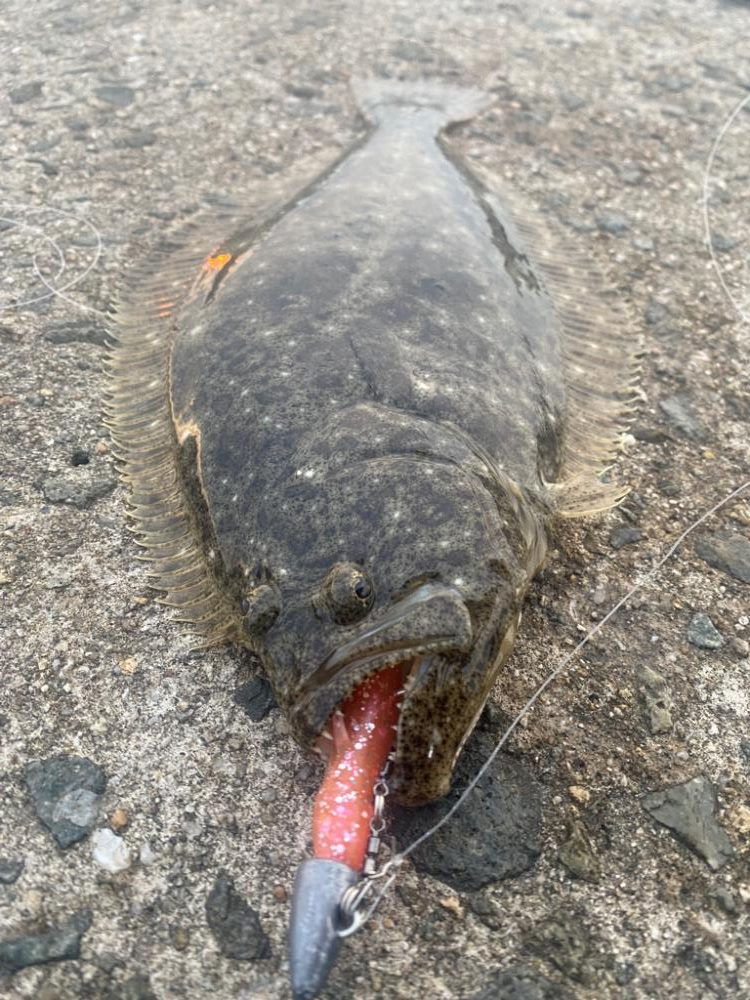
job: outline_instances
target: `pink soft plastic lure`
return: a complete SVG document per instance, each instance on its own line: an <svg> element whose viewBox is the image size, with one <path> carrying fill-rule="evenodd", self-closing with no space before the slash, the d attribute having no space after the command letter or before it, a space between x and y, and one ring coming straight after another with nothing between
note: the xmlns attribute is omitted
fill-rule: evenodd
<svg viewBox="0 0 750 1000"><path fill-rule="evenodd" d="M400 692L403 686L404 668L399 665L383 670L363 681L334 714L331 720L332 741L328 740L328 765L324 780L315 801L313 817L313 844L315 857L341 862L358 872L363 866L374 806L373 787L384 766L395 740L395 729L398 721Z"/></svg>

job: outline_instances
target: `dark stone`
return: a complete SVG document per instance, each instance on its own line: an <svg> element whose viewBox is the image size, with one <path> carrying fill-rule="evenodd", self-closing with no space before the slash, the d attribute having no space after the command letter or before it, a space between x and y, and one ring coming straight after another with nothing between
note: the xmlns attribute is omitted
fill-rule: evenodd
<svg viewBox="0 0 750 1000"><path fill-rule="evenodd" d="M716 995L721 995L719 976L720 968L718 956L707 949L693 942L689 942L677 951L676 957L679 962Z"/></svg>
<svg viewBox="0 0 750 1000"><path fill-rule="evenodd" d="M740 758L744 763L746 767L750 768L750 740L743 740L740 744Z"/></svg>
<svg viewBox="0 0 750 1000"><path fill-rule="evenodd" d="M52 962L79 958L81 939L91 925L92 918L89 910L81 910L72 917L68 924L46 932L9 939L0 942L0 972L12 974L23 968Z"/></svg>
<svg viewBox="0 0 750 1000"><path fill-rule="evenodd" d="M731 252L738 244L739 240L733 237L729 237L723 234L715 232L711 234L711 245L716 252L723 253Z"/></svg>
<svg viewBox="0 0 750 1000"><path fill-rule="evenodd" d="M312 86L301 84L288 84L286 87L286 91L291 95L300 99L309 100L320 96L321 92L318 88Z"/></svg>
<svg viewBox="0 0 750 1000"><path fill-rule="evenodd" d="M107 1000L158 1000L151 986L149 975L144 973L137 973L129 978L110 992L108 996Z"/></svg>
<svg viewBox="0 0 750 1000"><path fill-rule="evenodd" d="M89 464L90 458L89 452L84 449L76 448L71 455L71 462L74 467L76 467Z"/></svg>
<svg viewBox="0 0 750 1000"><path fill-rule="evenodd" d="M157 142L157 137L156 133L148 129L138 129L132 131L117 139L115 142L115 148L138 149L148 147L153 145Z"/></svg>
<svg viewBox="0 0 750 1000"><path fill-rule="evenodd" d="M626 962L616 965L614 973L616 983L620 986L628 985L636 977L638 969L634 963L630 962Z"/></svg>
<svg viewBox="0 0 750 1000"><path fill-rule="evenodd" d="M20 104L28 102L42 95L43 85L42 81L32 81L12 90L8 92L8 96L13 104Z"/></svg>
<svg viewBox="0 0 750 1000"><path fill-rule="evenodd" d="M498 971L481 991L471 996L469 1000L568 1000L571 996L569 991L529 968L521 966L514 966L506 970Z"/></svg>
<svg viewBox="0 0 750 1000"><path fill-rule="evenodd" d="M567 91L562 91L560 94L560 100L567 111L572 112L578 111L587 105L587 101L582 97Z"/></svg>
<svg viewBox="0 0 750 1000"><path fill-rule="evenodd" d="M253 722L258 722L265 718L277 705L269 683L264 677L256 676L246 683L236 688L233 697L235 703L241 707Z"/></svg>
<svg viewBox="0 0 750 1000"><path fill-rule="evenodd" d="M533 866L539 856L543 797L541 785L524 761L502 753L451 820L411 854L416 869L435 876L459 891L475 891L491 883L520 874ZM460 758L451 792L441 800L423 807L398 809L394 818L394 832L401 850L438 821L450 808L493 750L496 742L492 734L477 732Z"/></svg>
<svg viewBox="0 0 750 1000"><path fill-rule="evenodd" d="M637 440L649 443L660 444L672 440L671 435L662 429L637 424L632 427L631 432Z"/></svg>
<svg viewBox="0 0 750 1000"><path fill-rule="evenodd" d="M694 414L688 400L683 396L675 395L659 401L659 406L666 416L672 426L680 433L692 439L701 440L706 437L706 431L702 424Z"/></svg>
<svg viewBox="0 0 750 1000"><path fill-rule="evenodd" d="M631 186L638 186L644 181L644 172L639 168L626 166L619 169L618 174L619 178L622 182Z"/></svg>
<svg viewBox="0 0 750 1000"><path fill-rule="evenodd" d="M67 503L80 509L87 508L97 500L107 495L113 491L117 484L113 477L106 475L90 475L85 478L69 478L65 476L57 476L46 479L42 485L42 490L45 497L50 503Z"/></svg>
<svg viewBox="0 0 750 1000"><path fill-rule="evenodd" d="M492 930L500 930L503 925L503 915L497 904L481 892L477 892L467 896L467 902L470 910L483 924Z"/></svg>
<svg viewBox="0 0 750 1000"><path fill-rule="evenodd" d="M664 478L657 481L657 487L664 496L671 497L675 497L680 495L680 488L678 484L672 480Z"/></svg>
<svg viewBox="0 0 750 1000"><path fill-rule="evenodd" d="M656 326L670 317L670 313L668 307L662 303L652 299L649 303L645 311L645 318L647 325Z"/></svg>
<svg viewBox="0 0 750 1000"><path fill-rule="evenodd" d="M586 928L579 914L575 913L557 913L542 921L533 928L527 940L530 949L557 968L567 977L586 986L592 986L596 980L596 970L609 959L604 950L604 944L595 940L591 931Z"/></svg>
<svg viewBox="0 0 750 1000"><path fill-rule="evenodd" d="M734 577L742 582L750 584L750 542L743 534L729 530L721 530L709 535L700 536L695 543L695 552L711 566Z"/></svg>
<svg viewBox="0 0 750 1000"><path fill-rule="evenodd" d="M95 824L100 798L106 787L106 776L104 770L87 758L62 755L57 757L28 763L24 770L24 776L38 817L50 831L60 847L64 849L86 836Z"/></svg>
<svg viewBox="0 0 750 1000"><path fill-rule="evenodd" d="M98 98L106 103L118 108L124 108L132 104L135 98L135 93L130 87L113 85L104 85L96 88L95 93Z"/></svg>
<svg viewBox="0 0 750 1000"><path fill-rule="evenodd" d="M59 175L60 171L59 167L55 164L39 158L27 158L27 162L36 164L40 166L45 176L50 177L54 177Z"/></svg>
<svg viewBox="0 0 750 1000"><path fill-rule="evenodd" d="M0 858L0 884L12 884L19 878L24 868L25 864L23 859Z"/></svg>
<svg viewBox="0 0 750 1000"><path fill-rule="evenodd" d="M631 225L630 221L624 216L618 213L602 213L596 217L596 225L600 231L612 235L617 236L621 235L630 229Z"/></svg>
<svg viewBox="0 0 750 1000"><path fill-rule="evenodd" d="M710 617L704 613L697 613L692 617L687 629L687 638L690 643L701 648L713 650L721 648L724 644L724 640L721 634L715 627Z"/></svg>
<svg viewBox="0 0 750 1000"><path fill-rule="evenodd" d="M610 535L610 543L613 548L617 550L627 545L637 543L644 537L642 530L631 526L623 526L613 530Z"/></svg>
<svg viewBox="0 0 750 1000"><path fill-rule="evenodd" d="M262 927L257 913L235 890L233 881L225 875L220 875L209 895L206 904L207 923L221 951L225 956L238 960L251 961L268 957L270 953L269 941Z"/></svg>
<svg viewBox="0 0 750 1000"><path fill-rule="evenodd" d="M82 342L105 346L108 341L108 335L105 328L94 323L90 320L84 319L75 321L62 323L49 328L45 334L45 339L52 343L61 344L73 342Z"/></svg>
<svg viewBox="0 0 750 1000"><path fill-rule="evenodd" d="M692 850L706 861L713 870L717 870L734 857L734 850L727 835L716 819L716 795L712 784L703 776L698 776L685 783L672 786L645 796L641 800L642 807L656 820L667 827Z"/></svg>
<svg viewBox="0 0 750 1000"><path fill-rule="evenodd" d="M711 896L725 913L731 916L737 916L741 912L736 898L729 890L724 887L717 887L711 894Z"/></svg>

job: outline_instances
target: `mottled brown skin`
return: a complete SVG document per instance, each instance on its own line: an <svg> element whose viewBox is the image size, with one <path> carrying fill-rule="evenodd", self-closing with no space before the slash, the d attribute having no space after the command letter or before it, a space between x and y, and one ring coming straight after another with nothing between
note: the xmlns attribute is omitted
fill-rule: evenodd
<svg viewBox="0 0 750 1000"><path fill-rule="evenodd" d="M476 179L447 152L437 135L450 116L438 107L402 105L378 108L379 126L328 174L260 231L245 230L226 242L232 263L203 280L175 318L170 390L175 423L183 439L184 459L202 484L191 500L199 518L210 517L212 557L245 609L247 642L259 651L280 704L302 742L311 745L336 705L366 673L396 659L416 662L401 716L393 790L403 802L425 802L446 792L457 753L476 720L514 637L523 596L545 553L546 485L560 473L565 403L555 311L507 220L490 208Z"/></svg>

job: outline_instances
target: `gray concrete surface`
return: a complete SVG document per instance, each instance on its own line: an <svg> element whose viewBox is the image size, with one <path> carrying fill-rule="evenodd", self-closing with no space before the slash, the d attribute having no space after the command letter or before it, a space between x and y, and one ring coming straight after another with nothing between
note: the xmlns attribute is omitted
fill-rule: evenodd
<svg viewBox="0 0 750 1000"><path fill-rule="evenodd" d="M705 162L720 125L750 86L750 5L709 0L494 3L248 3L109 0L87 4L6 0L0 11L0 208L0 320L0 594L0 941L29 938L62 960L0 977L0 994L14 998L133 997L288 998L284 936L293 871L306 850L318 765L292 743L278 712L253 725L231 697L249 669L231 650L196 655L153 598L124 523L124 506L101 418L102 317L126 268L175 221L214 197L237 197L308 155L346 146L361 128L346 84L352 72L425 74L483 83L498 99L459 139L464 151L500 172L537 210L553 215L601 268L645 340L641 402L619 466L635 490L624 508L597 522L568 524L530 601L517 651L495 695L504 712L518 708L546 672L700 513L748 476L747 330L719 286L703 242L701 198ZM750 888L749 597L741 548L750 533L750 498L725 507L702 533L730 532L697 552L690 540L555 685L510 745L546 786L543 852L532 871L476 892L456 892L408 866L368 930L346 945L326 997L674 997L750 997ZM729 289L747 313L749 119L743 112L722 141L711 186L716 249ZM67 803L84 836L62 850L39 819L24 778L26 764L61 754L88 758L105 771L106 791ZM702 835L659 824L641 805L641 796L703 776L698 797L672 789L668 815L685 806L704 831L716 796L710 865L686 845ZM232 958L215 905L233 899L221 872L256 913L268 939ZM33 262L61 294L45 299ZM696 613L709 616L723 643L700 622L687 630ZM123 845L99 832L111 825L122 834Z"/></svg>

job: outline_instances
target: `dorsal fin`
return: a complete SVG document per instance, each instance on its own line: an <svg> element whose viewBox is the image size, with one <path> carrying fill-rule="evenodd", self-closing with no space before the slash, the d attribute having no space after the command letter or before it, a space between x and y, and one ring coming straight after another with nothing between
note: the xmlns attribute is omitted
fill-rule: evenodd
<svg viewBox="0 0 750 1000"><path fill-rule="evenodd" d="M209 300L233 262L234 234L241 232L243 243L276 216L286 203L305 189L336 157L328 152L307 160L281 183L267 183L252 209L230 206L202 213L198 220L178 227L132 269L118 299L110 330L113 342L107 364L111 377L105 405L106 415L124 480L130 487L129 506L136 538L150 563L152 586L167 593L162 602L176 609L175 618L186 623L204 646L249 639L243 627L237 582L230 580L201 514L200 430L176 426L169 387L171 350L181 303L197 292Z"/></svg>
<svg viewBox="0 0 750 1000"><path fill-rule="evenodd" d="M555 306L559 318L567 400L567 417L564 460L560 480L550 485L550 496L556 514L568 517L583 516L609 509L622 500L630 488L603 478L615 457L620 437L627 425L637 383L640 340L622 306L604 297L605 283L588 256L560 232L560 227L548 218L540 219L505 190L503 184L487 169L472 163L469 169L477 178L485 199L503 222L508 221L532 260Z"/></svg>

